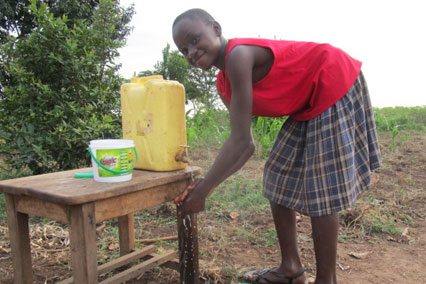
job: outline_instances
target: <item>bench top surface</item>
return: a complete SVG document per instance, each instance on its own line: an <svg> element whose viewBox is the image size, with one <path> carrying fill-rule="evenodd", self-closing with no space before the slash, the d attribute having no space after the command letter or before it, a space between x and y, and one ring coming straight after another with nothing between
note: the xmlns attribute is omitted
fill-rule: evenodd
<svg viewBox="0 0 426 284"><path fill-rule="evenodd" d="M0 192L17 195L24 195L37 198L43 200L68 205L72 205L81 204L113 197L167 184L190 179L200 174L201 170L199 167L189 166L182 170L163 172L157 172L138 170L133 170L131 180L126 182L109 183L97 182L92 178L75 178L74 173L89 171L93 168L86 168L32 176L14 179L0 181Z"/></svg>

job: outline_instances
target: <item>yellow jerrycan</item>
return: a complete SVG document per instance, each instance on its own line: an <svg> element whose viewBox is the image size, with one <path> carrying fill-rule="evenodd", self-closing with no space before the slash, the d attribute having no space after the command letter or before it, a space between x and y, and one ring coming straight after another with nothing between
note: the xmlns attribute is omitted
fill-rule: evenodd
<svg viewBox="0 0 426 284"><path fill-rule="evenodd" d="M122 128L123 134L123 138L133 140L135 144L139 158L138 163L134 168L155 171L171 171L185 168L187 166L186 151L187 143L185 113L185 93L184 86L177 81L165 80L160 75L146 77L132 78L130 83L125 83L121 87Z"/></svg>

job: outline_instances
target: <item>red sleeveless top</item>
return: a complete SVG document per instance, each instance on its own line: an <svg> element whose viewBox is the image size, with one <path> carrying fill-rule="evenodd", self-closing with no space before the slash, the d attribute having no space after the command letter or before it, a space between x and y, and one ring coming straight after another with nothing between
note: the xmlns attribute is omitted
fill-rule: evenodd
<svg viewBox="0 0 426 284"><path fill-rule="evenodd" d="M241 38L228 40L225 61L226 63L230 52L236 45L254 45L269 48L274 56L274 62L268 74L261 80L253 84L253 107L252 114L258 116L279 117L288 115L294 119L302 121L314 118L330 107L343 97L352 86L360 72L361 62L351 57L340 49L327 44L321 44L309 42L283 41L264 39ZM225 72L220 71L217 77L217 87L219 92L229 103L233 94L225 65Z"/></svg>

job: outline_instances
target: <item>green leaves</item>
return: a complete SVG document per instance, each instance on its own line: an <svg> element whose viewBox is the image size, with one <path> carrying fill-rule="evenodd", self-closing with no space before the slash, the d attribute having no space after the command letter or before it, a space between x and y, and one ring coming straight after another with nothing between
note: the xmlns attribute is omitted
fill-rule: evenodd
<svg viewBox="0 0 426 284"><path fill-rule="evenodd" d="M119 7L117 1L105 0L100 1L99 6L90 13L90 18L83 19L73 18L73 25L69 25L68 17L55 17L44 4L37 7L36 1L32 0L30 8L36 27L23 38L10 37L6 43L0 46L0 54L4 68L10 79L5 85L2 79L3 96L0 100L0 134L5 143L0 143L0 154L5 155L7 164L16 169L28 168L35 174L75 168L88 164L89 158L86 147L91 139L121 138L120 96L119 91L122 80L117 73L118 68L113 61L118 54L117 49L122 46L130 28L127 26L133 14L133 8L125 9ZM77 5L78 1L69 2Z"/></svg>
<svg viewBox="0 0 426 284"><path fill-rule="evenodd" d="M270 117L253 117L252 122L252 131L254 138L256 142L256 147L258 155L262 158L267 157L274 144L280 130L283 124L287 117L280 117L276 118Z"/></svg>

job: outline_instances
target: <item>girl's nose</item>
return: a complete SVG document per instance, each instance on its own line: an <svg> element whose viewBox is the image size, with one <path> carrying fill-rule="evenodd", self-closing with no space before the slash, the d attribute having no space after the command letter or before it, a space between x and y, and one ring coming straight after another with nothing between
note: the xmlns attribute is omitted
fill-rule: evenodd
<svg viewBox="0 0 426 284"><path fill-rule="evenodd" d="M197 49L193 46L191 48L191 45L188 49L188 58L192 60L194 56L196 53Z"/></svg>

